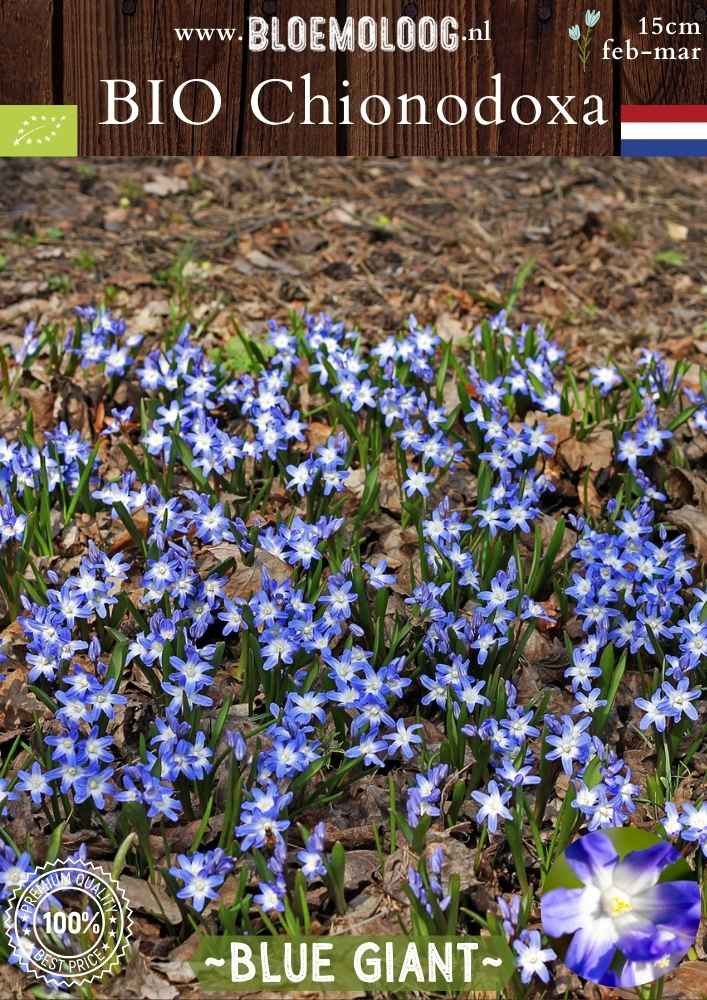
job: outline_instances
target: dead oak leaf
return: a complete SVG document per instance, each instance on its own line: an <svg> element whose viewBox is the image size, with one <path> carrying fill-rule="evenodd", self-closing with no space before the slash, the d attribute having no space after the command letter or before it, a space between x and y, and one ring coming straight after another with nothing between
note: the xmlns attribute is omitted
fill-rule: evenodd
<svg viewBox="0 0 707 1000"><path fill-rule="evenodd" d="M555 414L545 422L545 430L555 436L556 455L569 470L576 473L585 468L597 473L612 464L614 445L612 432L607 429L596 428L583 438L578 438L576 423L572 416Z"/></svg>
<svg viewBox="0 0 707 1000"><path fill-rule="evenodd" d="M125 549L135 545L135 539L131 533L125 530L114 539L109 548L109 553L111 556ZM149 527L149 516L146 511L141 509L134 512L131 517L134 526L142 535L146 535Z"/></svg>
<svg viewBox="0 0 707 1000"><path fill-rule="evenodd" d="M568 467L572 472L578 472L588 467L595 474L612 465L614 449L613 434L608 430L598 430L591 433L584 440L573 437L562 444L558 450L559 457Z"/></svg>
<svg viewBox="0 0 707 1000"><path fill-rule="evenodd" d="M672 502L681 506L687 505L694 506L698 509L707 511L707 479L692 470L675 466L669 471L666 484L668 494Z"/></svg>
<svg viewBox="0 0 707 1000"><path fill-rule="evenodd" d="M689 534L692 545L699 554L702 560L707 560L707 515L701 512L698 508L686 505L679 509L668 513L667 518L671 523L686 530Z"/></svg>
<svg viewBox="0 0 707 1000"><path fill-rule="evenodd" d="M431 830L426 838L425 853L427 858L435 848L443 847L444 859L442 870L442 880L444 887L448 886L450 878L454 875L459 876L461 891L468 890L477 884L478 880L475 873L476 867L476 853L454 837L450 835L449 831Z"/></svg>
<svg viewBox="0 0 707 1000"><path fill-rule="evenodd" d="M691 334L686 336L670 338L661 341L661 351L675 359L684 359L694 353L695 345L694 338Z"/></svg>
<svg viewBox="0 0 707 1000"><path fill-rule="evenodd" d="M382 541L384 555L391 569L396 569L408 564L412 560L419 566L419 541L416 529L412 528L401 528L396 525L388 533L383 536Z"/></svg>
<svg viewBox="0 0 707 1000"><path fill-rule="evenodd" d="M452 343L456 345L465 343L469 340L471 333L456 317L449 313L444 313L437 318L436 325L436 331L443 341Z"/></svg>
<svg viewBox="0 0 707 1000"><path fill-rule="evenodd" d="M27 984L25 975L16 968L4 962L0 974L0 994L7 1000L22 1000L28 996L26 989Z"/></svg>
<svg viewBox="0 0 707 1000"><path fill-rule="evenodd" d="M669 238L674 241L679 242L687 240L689 234L689 230L687 226L669 221L666 224L666 228Z"/></svg>
<svg viewBox="0 0 707 1000"><path fill-rule="evenodd" d="M361 499L363 496L366 473L366 469L358 468L350 471L345 481L345 488L357 499Z"/></svg>
<svg viewBox="0 0 707 1000"><path fill-rule="evenodd" d="M153 969L169 980L169 982L177 985L183 985L194 982L197 978L191 965L187 961L176 959L162 961L153 961L152 965Z"/></svg>
<svg viewBox="0 0 707 1000"><path fill-rule="evenodd" d="M336 842L340 842L350 853L349 849L375 843L375 828L372 824L352 825L344 828L336 826L330 823L325 823L325 843L328 848L332 847Z"/></svg>
<svg viewBox="0 0 707 1000"><path fill-rule="evenodd" d="M345 858L344 883L346 890L351 891L359 889L372 881L374 874L380 868L380 859L376 850L351 850L346 852Z"/></svg>

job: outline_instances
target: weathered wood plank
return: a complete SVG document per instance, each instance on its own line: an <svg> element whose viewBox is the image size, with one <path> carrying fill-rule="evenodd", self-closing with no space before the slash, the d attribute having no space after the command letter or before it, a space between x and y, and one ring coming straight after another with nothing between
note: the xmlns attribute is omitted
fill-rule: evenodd
<svg viewBox="0 0 707 1000"><path fill-rule="evenodd" d="M62 95L53 95L53 0L0 0L0 104L49 104Z"/></svg>
<svg viewBox="0 0 707 1000"><path fill-rule="evenodd" d="M580 61L577 45L569 39L568 28L577 23L584 32L584 13L588 6L585 0L569 0L565 4L555 0L534 0L523 6L511 0L495 0L494 16L501 25L506 24L509 29L494 44L494 72L503 72L504 80L508 78L513 94L577 96L567 110L580 112L585 97L594 94L601 96L609 123L603 126L541 125L524 127L508 121L499 129L498 152L506 154L583 155L611 155L613 151L614 130L612 111L615 65L602 59L602 38L614 34L613 6L604 3L600 22L594 32L590 57L585 71ZM581 123L581 113L572 115ZM522 113L528 114L527 104Z"/></svg>
<svg viewBox="0 0 707 1000"><path fill-rule="evenodd" d="M80 150L89 155L182 154L231 155L237 147L240 107L243 49L239 42L199 41L180 42L173 31L176 26L230 27L244 24L244 3L237 0L166 0L119 0L98 4L93 0L64 0L64 87L66 103L77 103L81 109ZM175 88L187 79L210 79L221 91L224 106L219 116L207 126L194 126L178 120L172 112L171 99ZM137 86L136 99L141 107L141 117L128 127L100 125L106 114L106 87L100 81L108 78L133 80ZM184 114L196 121L207 117L211 110L211 98L205 87L193 84L183 95ZM148 125L148 79L162 79L162 125ZM127 105L119 105L127 113Z"/></svg>
<svg viewBox="0 0 707 1000"><path fill-rule="evenodd" d="M346 72L355 106L367 93L383 93L391 98L403 92L427 95L431 108L446 94L458 94L468 99L469 109L479 97L490 92L490 80L495 73L502 73L503 102L506 112L513 98L522 94L547 95L578 95L572 107L577 110L586 94L601 94L610 118L615 66L601 58L600 37L613 32L612 10L603 12L586 72L582 69L576 48L567 35L570 25L584 21L585 0L569 0L565 7L555 0L531 0L523 5L514 0L465 0L451 5L432 0L401 4L392 0L380 0L372 4L363 0L349 0L348 11L356 16L371 14L395 19L404 13L417 18L453 13L465 30L491 22L492 42L464 41L457 53L418 51L396 55L379 52L346 54ZM479 127L469 118L465 124L452 127L439 124L431 114L429 127L384 125L379 127L356 125L347 130L347 151L361 155L476 155L485 153L579 155L591 152L595 155L611 154L613 147L613 124L599 127L556 125L519 126L504 112L505 124ZM531 114L527 103L522 113Z"/></svg>
<svg viewBox="0 0 707 1000"><path fill-rule="evenodd" d="M311 73L313 93L320 94L328 98L333 122L335 109L337 78L337 54L332 52L314 53L310 51L278 53L268 49L262 52L247 52L247 61L244 100L248 102L255 87L262 81L275 78L293 81L293 94L289 94L281 84L265 88L261 104L264 116L271 121L282 121L295 111L291 125L276 126L264 124L256 119L247 104L244 108L242 136L239 143L239 153L253 155L335 155L337 151L337 129L335 125L313 125L296 127L301 118L303 84L301 79L302 74ZM253 0L250 5L250 16L279 17L283 26L292 16L334 16L335 4L329 0L308 0L306 6L297 0Z"/></svg>
<svg viewBox="0 0 707 1000"><path fill-rule="evenodd" d="M489 77L492 60L491 43L472 43L461 41L458 52L450 53L439 48L431 53L416 49L410 52L356 51L346 54L345 65L355 124L346 130L346 152L357 155L472 155L489 147L485 137L469 123L446 127L437 120L435 110L438 102L447 95L456 94L468 98L469 106L473 104L475 82ZM491 0L465 0L452 4L441 3L437 0L421 0L413 3L396 0L348 0L348 14L358 19L364 16L387 17L392 28L402 15L412 18L454 16L466 27L481 25L490 16ZM371 126L360 121L359 110L361 102L368 94L382 94L392 104L391 120L379 126ZM396 97L403 94L422 96L425 100L429 125L396 125L400 110ZM459 105L450 100L445 105L445 113L451 121L459 112ZM418 122L419 104L410 101L409 121ZM382 111L378 101L371 104L371 118Z"/></svg>
<svg viewBox="0 0 707 1000"><path fill-rule="evenodd" d="M623 104L707 104L707 76L704 70L705 47L707 43L707 14L704 3L692 3L687 0L621 0L621 35L628 38L639 51L653 49L657 46L702 47L700 61L675 61L659 60L643 55L634 60L622 62L621 98ZM693 22L699 25L702 34L695 36L640 35L640 19L645 16L651 24L653 17L662 17L664 21Z"/></svg>

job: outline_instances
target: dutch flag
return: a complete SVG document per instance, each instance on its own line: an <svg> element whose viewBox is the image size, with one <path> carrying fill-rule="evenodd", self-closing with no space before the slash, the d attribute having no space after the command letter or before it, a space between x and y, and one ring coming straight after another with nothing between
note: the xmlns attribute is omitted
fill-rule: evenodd
<svg viewBox="0 0 707 1000"><path fill-rule="evenodd" d="M621 109L621 156L663 156L670 157L707 156L707 105L623 105Z"/></svg>

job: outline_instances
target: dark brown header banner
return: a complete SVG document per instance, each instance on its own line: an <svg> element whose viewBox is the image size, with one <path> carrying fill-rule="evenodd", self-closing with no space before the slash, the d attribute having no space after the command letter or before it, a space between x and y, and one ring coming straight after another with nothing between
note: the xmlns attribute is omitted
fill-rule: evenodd
<svg viewBox="0 0 707 1000"><path fill-rule="evenodd" d="M202 154L417 155L553 154L558 155L703 155L707 147L707 84L704 53L707 10L702 0L493 0L396 2L261 0L0 0L0 105L78 107L78 151L84 155ZM32 132L30 116L19 123L12 155L29 155Z"/></svg>

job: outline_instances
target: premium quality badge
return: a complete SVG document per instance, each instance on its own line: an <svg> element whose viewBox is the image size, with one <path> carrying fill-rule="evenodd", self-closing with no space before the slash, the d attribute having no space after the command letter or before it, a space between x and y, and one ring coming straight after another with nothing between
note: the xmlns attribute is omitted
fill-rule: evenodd
<svg viewBox="0 0 707 1000"><path fill-rule="evenodd" d="M131 912L123 890L112 877L90 862L74 857L64 862L58 861L39 867L29 880L13 892L4 916L5 927L12 951L21 969L54 988L66 989L99 979L107 973L115 972L124 957L131 930Z"/></svg>

